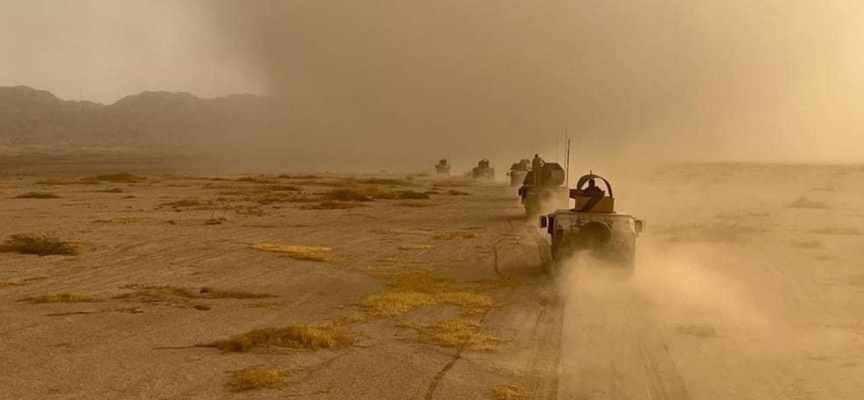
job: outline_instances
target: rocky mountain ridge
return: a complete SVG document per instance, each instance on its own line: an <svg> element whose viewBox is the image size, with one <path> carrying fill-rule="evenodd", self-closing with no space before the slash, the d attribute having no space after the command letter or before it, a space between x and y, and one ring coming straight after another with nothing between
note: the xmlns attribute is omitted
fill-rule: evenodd
<svg viewBox="0 0 864 400"><path fill-rule="evenodd" d="M264 126L269 101L265 97L244 94L208 99L200 98L188 93L160 92L147 92L125 97L109 105L85 101L70 101L59 99L50 92L23 86L0 87L0 144L6 147L27 146L80 148L91 147L129 147L151 149L164 149L181 148L187 150L221 145L238 140Z"/></svg>

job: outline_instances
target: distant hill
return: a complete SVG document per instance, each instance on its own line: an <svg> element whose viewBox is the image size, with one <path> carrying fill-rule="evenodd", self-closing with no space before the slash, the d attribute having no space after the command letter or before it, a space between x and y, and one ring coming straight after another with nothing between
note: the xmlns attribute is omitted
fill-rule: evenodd
<svg viewBox="0 0 864 400"><path fill-rule="evenodd" d="M71 150L92 147L126 147L150 149L192 151L221 148L241 140L264 126L268 109L268 99L253 95L238 95L209 99L202 99L187 93L145 92L123 98L109 105L83 101L64 101L49 92L22 86L0 88L0 147L40 147Z"/></svg>

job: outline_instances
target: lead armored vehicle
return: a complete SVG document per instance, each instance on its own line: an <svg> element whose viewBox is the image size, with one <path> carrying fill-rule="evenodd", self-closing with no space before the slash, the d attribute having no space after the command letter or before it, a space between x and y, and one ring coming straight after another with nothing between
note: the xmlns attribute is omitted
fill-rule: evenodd
<svg viewBox="0 0 864 400"><path fill-rule="evenodd" d="M575 189L569 190L569 197L576 201L573 209L563 209L540 217L540 226L546 229L551 238L552 257L558 263L580 253L586 253L609 264L632 270L635 260L636 237L645 230L645 222L628 214L617 212L611 184L603 177L591 173L580 178ZM607 190L602 189L595 184L602 181Z"/></svg>
<svg viewBox="0 0 864 400"><path fill-rule="evenodd" d="M471 175L474 179L487 180L494 180L495 174L494 169L490 167L490 163L488 159L483 159L479 161L477 167L473 168Z"/></svg>

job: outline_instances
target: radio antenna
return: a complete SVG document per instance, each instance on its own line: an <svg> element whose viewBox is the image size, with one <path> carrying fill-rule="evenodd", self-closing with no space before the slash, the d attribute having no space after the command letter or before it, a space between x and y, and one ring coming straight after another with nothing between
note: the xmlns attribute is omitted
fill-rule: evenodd
<svg viewBox="0 0 864 400"><path fill-rule="evenodd" d="M569 178L570 156L570 143L569 132L565 127L565 181L569 186Z"/></svg>

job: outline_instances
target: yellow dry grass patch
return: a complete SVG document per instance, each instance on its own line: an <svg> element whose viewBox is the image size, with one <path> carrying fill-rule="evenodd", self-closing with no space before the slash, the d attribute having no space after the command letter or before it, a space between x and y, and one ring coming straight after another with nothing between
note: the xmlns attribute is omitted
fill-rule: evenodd
<svg viewBox="0 0 864 400"><path fill-rule="evenodd" d="M31 296L23 300L33 304L56 303L69 303L92 302L100 301L92 296L87 294L65 293L60 294L47 294L35 296Z"/></svg>
<svg viewBox="0 0 864 400"><path fill-rule="evenodd" d="M331 254L332 249L328 247L302 246L300 245L282 245L264 243L252 245L252 248L258 250L283 254L294 259L307 261L328 262L336 261L339 259L335 255Z"/></svg>
<svg viewBox="0 0 864 400"><path fill-rule="evenodd" d="M497 400L513 400L518 399L523 397L522 392L519 388L511 385L499 385L494 388L493 391L494 398Z"/></svg>
<svg viewBox="0 0 864 400"><path fill-rule="evenodd" d="M407 250L409 251L414 250L422 250L431 249L435 247L435 246L423 244L405 244L407 245L402 245L398 247L401 250Z"/></svg>
<svg viewBox="0 0 864 400"><path fill-rule="evenodd" d="M448 305L459 307L469 313L476 313L485 311L494 305L494 300L490 296L478 293L466 285L449 278L435 276L428 274L406 274L387 278L387 290L367 296L362 303L372 315L383 316L395 316L407 313L419 307L425 306Z"/></svg>
<svg viewBox="0 0 864 400"><path fill-rule="evenodd" d="M351 346L354 342L353 338L330 327L305 327L290 326L277 328L267 328L255 330L223 340L201 345L205 347L214 347L226 352L245 352L256 348L277 347L281 348L314 350L325 349L335 350Z"/></svg>
<svg viewBox="0 0 864 400"><path fill-rule="evenodd" d="M432 344L444 347L459 348L478 351L493 351L501 349L507 341L491 335L481 333L481 326L461 318L443 320L435 325L423 325L407 323L401 326L416 330L421 336L417 339L421 342Z"/></svg>
<svg viewBox="0 0 864 400"><path fill-rule="evenodd" d="M258 389L269 389L278 387L284 385L291 372L287 370L277 369L273 370L269 369L251 368L241 370L232 372L231 377L225 385L228 389L234 392L240 392Z"/></svg>

